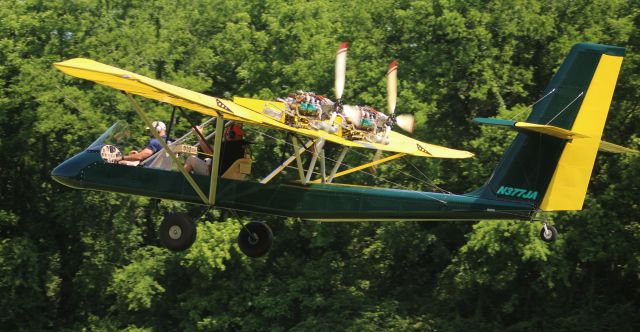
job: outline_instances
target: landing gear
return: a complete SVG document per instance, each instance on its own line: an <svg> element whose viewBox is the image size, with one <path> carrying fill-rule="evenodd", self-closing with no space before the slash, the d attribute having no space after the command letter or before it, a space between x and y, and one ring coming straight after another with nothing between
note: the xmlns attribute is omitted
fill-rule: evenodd
<svg viewBox="0 0 640 332"><path fill-rule="evenodd" d="M168 213L165 217L160 226L160 241L165 247L173 251L183 251L191 247L196 238L196 226L191 217L185 213Z"/></svg>
<svg viewBox="0 0 640 332"><path fill-rule="evenodd" d="M273 234L270 228L266 223L253 221L243 226L238 236L238 244L242 252L247 256L255 258L263 256L269 251L273 243Z"/></svg>
<svg viewBox="0 0 640 332"><path fill-rule="evenodd" d="M200 218L209 208L203 209L195 209L187 213L170 213L166 215L160 226L160 240L163 246L173 251L183 251L189 249L196 239L196 227L194 221ZM266 223L254 221L242 226L238 236L238 244L242 252L246 255L253 258L262 257L271 249L273 242L273 234L271 229ZM232 210L236 220L241 221Z"/></svg>
<svg viewBox="0 0 640 332"><path fill-rule="evenodd" d="M549 225L545 223L542 228L540 232L540 237L544 242L551 243L555 241L557 236L557 231L555 227L551 225Z"/></svg>

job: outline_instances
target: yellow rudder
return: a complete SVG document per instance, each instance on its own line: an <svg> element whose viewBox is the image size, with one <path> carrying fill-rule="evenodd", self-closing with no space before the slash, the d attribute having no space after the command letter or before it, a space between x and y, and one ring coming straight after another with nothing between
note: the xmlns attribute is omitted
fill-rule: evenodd
<svg viewBox="0 0 640 332"><path fill-rule="evenodd" d="M623 57L603 54L600 59L597 67L571 130L588 137L574 139L567 142L563 150L551 181L539 209L547 211L568 210L581 210L582 208L601 138L622 62Z"/></svg>

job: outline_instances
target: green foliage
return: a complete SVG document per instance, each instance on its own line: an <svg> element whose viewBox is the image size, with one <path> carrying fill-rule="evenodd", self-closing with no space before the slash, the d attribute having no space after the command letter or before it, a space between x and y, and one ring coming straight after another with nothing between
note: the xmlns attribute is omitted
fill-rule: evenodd
<svg viewBox="0 0 640 332"><path fill-rule="evenodd" d="M47 317L38 317L31 321L24 319L28 315L45 309L47 302L45 290L40 289L46 274L38 263L38 255L36 247L29 238L20 237L9 239L3 239L0 243L0 291L3 295L0 299L0 306L2 313L0 320L8 323L7 328L11 329L37 327L41 324L46 323Z"/></svg>
<svg viewBox="0 0 640 332"><path fill-rule="evenodd" d="M265 216L277 238L268 257L252 260L241 255L234 241L240 228L235 219L209 215L198 223L198 241L185 253L173 253L159 247L156 230L164 212L187 209L181 204L105 193L72 190L51 181L51 168L83 149L117 119L131 123L133 133L143 129L126 100L109 89L59 74L51 63L75 57L87 57L211 95L229 97L236 95L270 98L303 88L332 96L334 54L339 41L350 41L345 99L351 102L385 106L385 67L392 58L400 60L398 113L414 113L420 122L415 138L476 152L476 159L460 161L411 159L379 166L377 172L385 181L353 173L348 180L431 191L434 184L455 192L468 192L486 181L513 133L469 123L476 116L523 119L574 42L587 41L621 45L628 48L603 139L639 149L640 7L638 1L483 1L343 1L166 1L81 0L83 1L0 1L0 229L0 324L7 330L171 331L176 330L347 330L351 331L524 330L639 331L640 215L637 196L640 185L640 156L599 155L583 212L549 214L560 233L558 242L548 246L537 239L539 224L502 221L440 223L320 224ZM257 174L266 174L290 148L268 138L279 132L251 130ZM170 108L153 102L141 101L153 118L168 120ZM350 155L345 162L354 164L364 157ZM186 120L181 119L176 130L187 130Z"/></svg>
<svg viewBox="0 0 640 332"><path fill-rule="evenodd" d="M157 297L165 292L164 287L156 280L165 274L165 267L163 257L166 251L155 247L144 247L137 250L132 256L132 262L122 268L116 269L113 274L113 280L107 291L116 294L116 306L122 306L124 310L135 311L143 309L148 309Z"/></svg>

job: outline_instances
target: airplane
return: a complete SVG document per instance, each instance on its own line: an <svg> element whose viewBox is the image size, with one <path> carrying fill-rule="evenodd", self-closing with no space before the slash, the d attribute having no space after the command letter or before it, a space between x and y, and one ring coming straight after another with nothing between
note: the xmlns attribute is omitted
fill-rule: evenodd
<svg viewBox="0 0 640 332"><path fill-rule="evenodd" d="M546 242L554 242L558 231L543 219L534 219L537 214L548 211L581 210L598 150L620 153L637 152L611 143L600 141L625 51L620 47L579 42L574 46L544 91L544 97L536 103L526 121L479 118L476 123L503 127L518 133L486 183L476 190L463 194L419 191L333 183L338 177L407 155L434 158L470 158L472 153L418 141L394 131L383 130L388 141L380 143L347 138L328 131L307 126L295 127L266 113L266 109L284 109L285 105L247 98L232 101L205 95L88 59L78 58L56 63L55 67L67 74L122 91L136 112L168 153L161 152L152 158L170 159L166 168L121 165L112 161L121 153L117 145L123 143L126 131L122 123L116 123L85 150L63 162L51 172L56 181L73 188L99 190L181 201L198 205L204 210L214 208L223 210L267 214L323 222L345 221L360 222L378 221L483 220L543 221L539 237ZM162 140L133 95L140 96L212 116L215 128L211 177L185 172L180 156L196 153L195 149L179 139L170 146ZM245 180L253 163L249 156L239 159L228 169L220 172L220 150L226 120L290 132L292 155L269 174L258 181ZM171 213L166 215L160 226L160 240L168 248L175 251L187 250L195 240L196 230L193 217L185 213ZM238 236L238 246L249 257L261 257L270 250L274 235L267 224L253 221L242 226ZM339 172L346 153L357 147L396 153L390 156ZM341 145L342 149L328 175L323 143L328 141ZM274 184L270 181L295 161L297 165L298 180ZM312 158L305 173L301 155L313 145ZM312 180L317 160L321 164L318 178Z"/></svg>

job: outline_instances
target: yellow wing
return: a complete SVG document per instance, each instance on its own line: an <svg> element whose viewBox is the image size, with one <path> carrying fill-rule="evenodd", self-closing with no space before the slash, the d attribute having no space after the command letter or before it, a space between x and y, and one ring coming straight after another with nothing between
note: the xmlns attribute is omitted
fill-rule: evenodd
<svg viewBox="0 0 640 332"><path fill-rule="evenodd" d="M293 131L308 136L323 138L336 143L348 146L360 146L355 143L321 131L294 128L269 117L238 105L228 100L209 96L124 70L87 59L77 58L54 64L56 68L69 75L93 81L99 84L111 87L118 90L193 110L209 116L215 116L219 113L226 119L266 126L278 129Z"/></svg>
<svg viewBox="0 0 640 332"><path fill-rule="evenodd" d="M391 152L402 153L416 156L442 158L469 158L474 155L470 152L461 150L457 150L423 142L414 139L396 132L390 132L389 138L390 144L381 144L364 141L353 141L342 138L333 134L329 134L323 131L295 128L287 126L292 131L311 136L320 136L324 138L331 137L327 139L346 146L366 148ZM270 114L274 118L280 118L279 114L265 110L269 109L279 111L284 110L284 103L246 98L234 97L234 102L255 112L267 116Z"/></svg>
<svg viewBox="0 0 640 332"><path fill-rule="evenodd" d="M278 105L276 102L263 101L254 99L246 99L242 106L228 100L209 96L173 85L88 59L77 58L54 64L56 68L69 75L88 80L129 93L192 110L211 116L222 115L225 119L243 122L295 132L307 136L321 138L346 146L368 148L408 154L418 156L444 158L468 158L474 155L470 152L451 149L418 141L398 133L392 132L389 138L391 143L387 145L347 140L335 135L319 130L296 128L287 125L279 119L264 113L264 106L268 104Z"/></svg>
<svg viewBox="0 0 640 332"><path fill-rule="evenodd" d="M437 145L422 142L396 132L391 131L389 135L389 145L358 141L357 142L368 148L391 152L404 153L411 155L418 156L438 158L445 158L460 159L474 157L473 153L466 151L453 149Z"/></svg>
<svg viewBox="0 0 640 332"><path fill-rule="evenodd" d="M209 96L127 71L91 60L82 58L76 58L54 64L56 68L69 75L88 80L126 92L193 110L209 116L215 116L219 113L226 119L262 124L263 118L226 100Z"/></svg>

